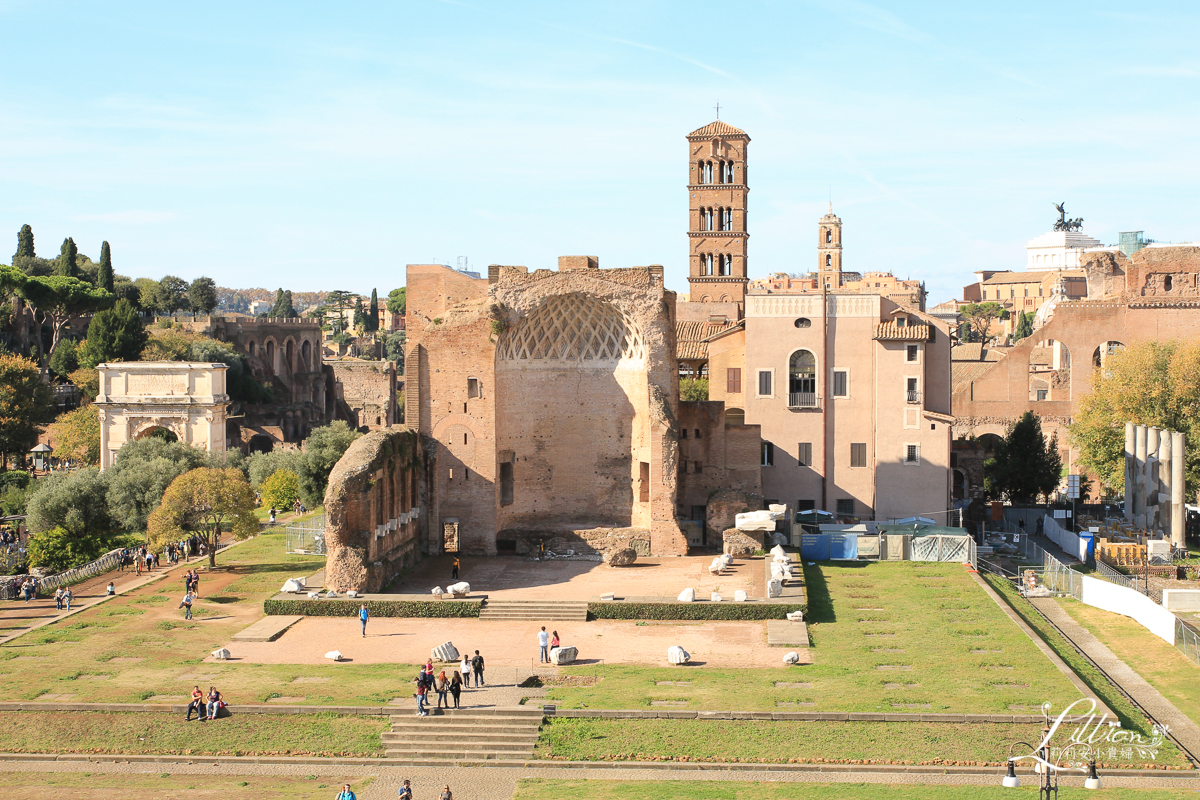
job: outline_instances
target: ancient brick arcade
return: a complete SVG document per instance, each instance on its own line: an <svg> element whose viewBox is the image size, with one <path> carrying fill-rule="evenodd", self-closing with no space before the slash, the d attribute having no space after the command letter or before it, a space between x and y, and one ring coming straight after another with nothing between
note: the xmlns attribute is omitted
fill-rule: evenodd
<svg viewBox="0 0 1200 800"><path fill-rule="evenodd" d="M406 419L419 433L431 456L430 501L425 532L427 553L454 551L481 554L524 550L540 539L599 550L628 545L655 555L683 554L688 544L675 518L679 473L677 365L674 342L674 294L664 288L661 267L599 270L596 257L561 257L558 271L493 265L483 280L440 265L408 265L408 375Z"/></svg>

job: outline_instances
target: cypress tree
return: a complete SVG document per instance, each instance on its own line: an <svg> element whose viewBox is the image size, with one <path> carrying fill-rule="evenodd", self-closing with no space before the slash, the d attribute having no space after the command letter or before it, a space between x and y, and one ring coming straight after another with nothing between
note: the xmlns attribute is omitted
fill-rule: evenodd
<svg viewBox="0 0 1200 800"><path fill-rule="evenodd" d="M98 287L113 293L114 283L114 275L111 260L110 244L105 240L102 244L99 269L97 276L97 283Z"/></svg>
<svg viewBox="0 0 1200 800"><path fill-rule="evenodd" d="M272 306L267 315L268 317L277 318L283 315L284 292L281 288L277 288L277 292Z"/></svg>
<svg viewBox="0 0 1200 800"><path fill-rule="evenodd" d="M355 302L353 316L353 327L356 329L364 328L366 321L361 296L355 298Z"/></svg>
<svg viewBox="0 0 1200 800"><path fill-rule="evenodd" d="M379 328L379 322L378 301L377 290L373 288L371 293L370 302L370 307L368 312L369 328L372 331L377 331Z"/></svg>
<svg viewBox="0 0 1200 800"><path fill-rule="evenodd" d="M286 318L295 318L299 316L295 309L294 305L293 294L291 290L285 290L283 304L282 312L283 310L282 316Z"/></svg>
<svg viewBox="0 0 1200 800"><path fill-rule="evenodd" d="M35 257L34 240L34 236L30 224L25 224L21 228L18 234L18 247L14 257L14 263L17 258L26 257L30 258Z"/></svg>
<svg viewBox="0 0 1200 800"><path fill-rule="evenodd" d="M60 255L54 269L54 274L59 276L72 277L76 277L76 259L78 252L77 248L72 238L68 237L64 241L60 249Z"/></svg>

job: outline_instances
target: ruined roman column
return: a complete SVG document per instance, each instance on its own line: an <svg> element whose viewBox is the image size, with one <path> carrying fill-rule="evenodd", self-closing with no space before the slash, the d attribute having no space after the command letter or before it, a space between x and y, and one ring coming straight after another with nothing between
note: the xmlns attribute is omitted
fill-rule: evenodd
<svg viewBox="0 0 1200 800"><path fill-rule="evenodd" d="M1125 428L1125 494L1124 517L1127 522L1132 522L1134 509L1135 469L1135 451L1136 425L1132 422L1127 422Z"/></svg>
<svg viewBox="0 0 1200 800"><path fill-rule="evenodd" d="M1171 431L1161 429L1159 437L1158 451L1155 471L1157 475L1157 483L1155 499L1158 507L1158 529L1169 533L1171 529L1171 515L1173 511L1171 497L1173 452Z"/></svg>
<svg viewBox="0 0 1200 800"><path fill-rule="evenodd" d="M1171 527L1170 531L1172 543L1177 547L1185 547L1186 510L1185 503L1185 456L1186 450L1185 433L1175 431L1171 433L1172 440L1171 489Z"/></svg>
<svg viewBox="0 0 1200 800"><path fill-rule="evenodd" d="M1138 424L1135 428L1135 454L1134 475L1135 481L1134 498L1134 525L1144 524L1145 514L1145 465L1147 458L1147 428ZM1140 516L1141 522L1137 522Z"/></svg>

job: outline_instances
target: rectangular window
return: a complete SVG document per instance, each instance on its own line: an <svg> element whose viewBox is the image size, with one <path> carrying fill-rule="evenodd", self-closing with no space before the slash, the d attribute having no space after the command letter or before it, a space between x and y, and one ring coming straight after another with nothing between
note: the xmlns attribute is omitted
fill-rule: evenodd
<svg viewBox="0 0 1200 800"><path fill-rule="evenodd" d="M797 501L797 512L810 511L815 509L815 500L801 499Z"/></svg>
<svg viewBox="0 0 1200 800"><path fill-rule="evenodd" d="M1048 390L1042 389L1038 389L1036 399L1039 401L1043 401L1048 400Z"/></svg>
<svg viewBox="0 0 1200 800"><path fill-rule="evenodd" d="M481 395L480 381L475 378L468 378L467 382L468 398L479 398Z"/></svg>
<svg viewBox="0 0 1200 800"><path fill-rule="evenodd" d="M772 396L773 390L773 373L769 370L760 370L758 373L758 396L763 397L768 397Z"/></svg>
<svg viewBox="0 0 1200 800"><path fill-rule="evenodd" d="M650 498L650 466L648 462L640 462L639 481L639 498L640 502L649 502Z"/></svg>
<svg viewBox="0 0 1200 800"><path fill-rule="evenodd" d="M773 466L774 452L774 447L772 442L763 441L761 449L761 466Z"/></svg>
<svg viewBox="0 0 1200 800"><path fill-rule="evenodd" d="M918 357L919 349L918 345L907 345L907 362L918 362Z"/></svg>
<svg viewBox="0 0 1200 800"><path fill-rule="evenodd" d="M681 432L681 439L687 439L688 437L688 429L682 427Z"/></svg>
<svg viewBox="0 0 1200 800"><path fill-rule="evenodd" d="M509 462L500 463L499 471L500 475L500 501L502 506L512 505L513 501L513 464Z"/></svg>
<svg viewBox="0 0 1200 800"><path fill-rule="evenodd" d="M865 468L867 465L867 447L866 443L851 443L851 461L850 466L856 468Z"/></svg>
<svg viewBox="0 0 1200 800"><path fill-rule="evenodd" d="M702 473L702 461L695 461L693 471L696 475Z"/></svg>
<svg viewBox="0 0 1200 800"><path fill-rule="evenodd" d="M843 498L837 500L836 505L837 514L843 516L853 516L855 513L855 501L851 498Z"/></svg>
<svg viewBox="0 0 1200 800"><path fill-rule="evenodd" d="M918 444L907 444L905 452L905 464L919 464L920 458Z"/></svg>
<svg viewBox="0 0 1200 800"><path fill-rule="evenodd" d="M844 370L833 370L832 393L834 397L848 397L848 372Z"/></svg>
<svg viewBox="0 0 1200 800"><path fill-rule="evenodd" d="M700 439L702 438L700 429L694 429L694 438L696 439Z"/></svg>
<svg viewBox="0 0 1200 800"><path fill-rule="evenodd" d="M812 466L812 443L808 442L803 442L798 444L798 465L806 467Z"/></svg>

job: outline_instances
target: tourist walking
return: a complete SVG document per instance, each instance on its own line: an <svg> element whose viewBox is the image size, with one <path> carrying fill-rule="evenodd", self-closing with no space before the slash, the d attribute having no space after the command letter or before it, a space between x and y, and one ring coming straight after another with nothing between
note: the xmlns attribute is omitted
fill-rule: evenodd
<svg viewBox="0 0 1200 800"><path fill-rule="evenodd" d="M539 663L545 663L549 661L548 648L549 640L549 636L544 625L537 634L539 649Z"/></svg>
<svg viewBox="0 0 1200 800"><path fill-rule="evenodd" d="M360 607L358 615L361 623L362 631L362 638L365 638L365 632L369 615L367 607L363 603Z"/></svg>
<svg viewBox="0 0 1200 800"><path fill-rule="evenodd" d="M466 653L464 653L461 660L460 668L463 686L470 689L471 664Z"/></svg>
<svg viewBox="0 0 1200 800"><path fill-rule="evenodd" d="M449 704L447 701L447 694L449 690L449 682L444 670L440 672L435 680L434 688L438 696L438 708L449 708Z"/></svg>
<svg viewBox="0 0 1200 800"><path fill-rule="evenodd" d="M270 524L274 525L276 522L276 508L272 507L269 513Z"/></svg>
<svg viewBox="0 0 1200 800"><path fill-rule="evenodd" d="M413 795L409 780L405 779L398 791L399 800L413 800Z"/></svg>
<svg viewBox="0 0 1200 800"><path fill-rule="evenodd" d="M71 608L71 606L73 599L73 593L69 586L67 587L63 595L63 603L66 611L69 612Z"/></svg>
<svg viewBox="0 0 1200 800"><path fill-rule="evenodd" d="M449 688L453 699L453 708L460 709L460 698L462 687L462 677L458 671L454 671L453 675L451 679Z"/></svg>
<svg viewBox="0 0 1200 800"><path fill-rule="evenodd" d="M453 562L452 573L452 579L457 581L459 577L460 563L460 558L456 555Z"/></svg>
<svg viewBox="0 0 1200 800"><path fill-rule="evenodd" d="M203 693L196 684L191 693L191 701L188 706L185 721L190 721L192 712L195 711L198 719L202 720L204 716L203 703Z"/></svg>
<svg viewBox="0 0 1200 800"><path fill-rule="evenodd" d="M427 702L427 687L425 681L424 672L417 679L416 699L417 699L418 716L427 716L426 704Z"/></svg>
<svg viewBox="0 0 1200 800"><path fill-rule="evenodd" d="M349 784L344 784L341 791L335 796L335 800L357 800L355 793L351 789Z"/></svg>
<svg viewBox="0 0 1200 800"><path fill-rule="evenodd" d="M59 587L55 592L55 601L57 610L62 610L63 602L63 588Z"/></svg>
<svg viewBox="0 0 1200 800"><path fill-rule="evenodd" d="M449 786L447 784L440 796L440 800L453 800L453 796Z"/></svg>
<svg viewBox="0 0 1200 800"><path fill-rule="evenodd" d="M471 660L471 665L474 676L475 683L477 688L484 685L483 672L484 674L484 660L479 650L474 650L475 655Z"/></svg>
<svg viewBox="0 0 1200 800"><path fill-rule="evenodd" d="M193 595L189 591L181 602L180 607L184 609L185 612L184 617L185 620L193 620L192 611L192 607L194 599Z"/></svg>

